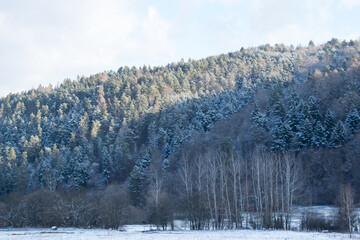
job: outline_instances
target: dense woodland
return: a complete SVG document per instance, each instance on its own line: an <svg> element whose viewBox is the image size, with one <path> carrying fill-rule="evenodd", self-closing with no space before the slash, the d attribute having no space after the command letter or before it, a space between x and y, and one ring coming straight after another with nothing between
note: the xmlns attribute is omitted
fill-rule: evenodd
<svg viewBox="0 0 360 240"><path fill-rule="evenodd" d="M265 45L199 60L182 61L159 67L125 67L74 80L67 79L59 86L42 86L26 92L12 94L0 99L0 225L4 227L45 226L118 227L126 223L148 222L164 227L171 226L174 219L187 219L192 229L214 228L218 229L243 227L289 229L293 206L336 205L350 198L356 203L359 199L356 194L360 189L360 136L359 132L360 82L360 42L332 40L316 47L311 40L308 47L297 47L280 45ZM353 220L349 213L343 213L341 217Z"/></svg>

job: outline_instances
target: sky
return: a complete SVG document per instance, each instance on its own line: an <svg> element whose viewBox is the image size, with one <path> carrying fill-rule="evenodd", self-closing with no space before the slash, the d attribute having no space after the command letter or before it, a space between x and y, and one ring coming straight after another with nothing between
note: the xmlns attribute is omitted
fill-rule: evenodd
<svg viewBox="0 0 360 240"><path fill-rule="evenodd" d="M18 92L51 84L57 87L65 78L75 79L79 76L87 76L105 71L116 70L122 66L157 66L188 59L199 59L214 55L236 51L243 47L253 47L268 43L273 44L280 43L306 46L311 39L317 44L325 43L334 37L340 40L360 39L360 0L188 0L60 0L0 0L0 96Z"/></svg>

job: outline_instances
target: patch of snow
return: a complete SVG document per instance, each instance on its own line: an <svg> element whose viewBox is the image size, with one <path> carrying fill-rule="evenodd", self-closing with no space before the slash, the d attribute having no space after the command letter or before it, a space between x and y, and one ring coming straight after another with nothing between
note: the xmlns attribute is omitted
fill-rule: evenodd
<svg viewBox="0 0 360 240"><path fill-rule="evenodd" d="M235 239L239 240L243 239L250 240L256 240L260 239L271 240L285 239L290 240L343 240L350 239L348 234L332 233L308 232L285 231L253 230L230 230L208 231L145 231L151 227L148 225L134 225L130 226L126 226L126 231L123 232L115 230L93 229L85 229L59 228L58 231L50 231L47 229L16 229L0 230L0 240L58 240L62 239L71 240L93 240L97 239L106 240L124 239L129 240L204 240L216 240L221 239L230 240ZM355 234L352 238L360 238L360 234Z"/></svg>

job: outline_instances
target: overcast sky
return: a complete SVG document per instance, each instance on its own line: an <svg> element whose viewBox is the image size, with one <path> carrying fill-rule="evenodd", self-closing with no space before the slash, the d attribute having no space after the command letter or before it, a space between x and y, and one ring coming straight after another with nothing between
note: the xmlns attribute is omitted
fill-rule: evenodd
<svg viewBox="0 0 360 240"><path fill-rule="evenodd" d="M358 39L360 35L360 0L187 0L161 0L155 1L141 0L0 0L0 97L10 93L35 88L40 84L47 86L50 82L54 87L66 78L75 79L79 76L88 76L102 71L116 70L121 66L163 65L183 59L197 59L238 50L242 47L256 46L267 43L283 43L287 45L307 45L310 39L317 44L323 43L334 37L341 39Z"/></svg>

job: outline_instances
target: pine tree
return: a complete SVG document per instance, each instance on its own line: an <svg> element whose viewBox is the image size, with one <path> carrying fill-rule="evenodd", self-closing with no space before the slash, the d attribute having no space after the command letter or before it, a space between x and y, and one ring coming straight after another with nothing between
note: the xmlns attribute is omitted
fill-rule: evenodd
<svg viewBox="0 0 360 240"><path fill-rule="evenodd" d="M320 121L317 121L315 126L314 129L312 141L313 147L317 147L326 145L326 141L325 130Z"/></svg>
<svg viewBox="0 0 360 240"><path fill-rule="evenodd" d="M98 136L100 128L101 125L99 120L95 120L93 123L91 131L91 136L94 141Z"/></svg>
<svg viewBox="0 0 360 240"><path fill-rule="evenodd" d="M274 104L272 114L273 112L274 116L280 118L281 120L285 120L284 119L286 115L286 111L283 105L280 101L278 101Z"/></svg>
<svg viewBox="0 0 360 240"><path fill-rule="evenodd" d="M150 149L154 149L155 148L157 144L156 133L156 125L155 121L153 121L149 124L148 129L148 137L147 141L149 145Z"/></svg>
<svg viewBox="0 0 360 240"><path fill-rule="evenodd" d="M89 129L89 117L87 112L85 112L81 117L79 125L80 129L80 135L82 140L83 140L84 142L87 137Z"/></svg>
<svg viewBox="0 0 360 240"><path fill-rule="evenodd" d="M299 133L298 132L300 142L299 144L300 148L305 148L312 145L313 131L313 129L311 121L307 118L306 118L301 127L301 129Z"/></svg>
<svg viewBox="0 0 360 240"><path fill-rule="evenodd" d="M11 165L16 165L16 158L17 158L15 149L14 147L8 148L10 147L6 147L5 153L6 155L6 157L8 161Z"/></svg>
<svg viewBox="0 0 360 240"><path fill-rule="evenodd" d="M326 113L324 122L325 132L325 137L329 145L331 145L331 140L333 132L333 130L336 124L336 120L337 121L335 116L331 110L328 110Z"/></svg>
<svg viewBox="0 0 360 240"><path fill-rule="evenodd" d="M313 122L319 121L321 120L321 116L319 103L317 99L313 96L310 96L308 100L308 115L315 121Z"/></svg>
<svg viewBox="0 0 360 240"><path fill-rule="evenodd" d="M291 96L289 103L289 106L286 115L286 122L289 126L292 132L295 133L299 132L301 127L301 124L303 120L303 116L300 102L299 98L297 94L293 93Z"/></svg>
<svg viewBox="0 0 360 240"><path fill-rule="evenodd" d="M258 104L255 104L254 109L251 113L251 122L255 123L256 124L264 129L268 131L269 129L267 125L267 120L266 115L262 113L257 105Z"/></svg>
<svg viewBox="0 0 360 240"><path fill-rule="evenodd" d="M137 164L138 165L135 165L130 174L129 179L129 183L128 185L134 204L138 206L141 205L143 199L141 197L142 190L144 177L143 172L143 170L141 166Z"/></svg>
<svg viewBox="0 0 360 240"><path fill-rule="evenodd" d="M128 186L132 196L135 205L140 206L144 204L144 196L146 193L146 185L147 187L146 176L147 170L150 164L151 160L151 158L150 153L148 153L139 161L137 163L134 167L130 174L129 178L129 182Z"/></svg>
<svg viewBox="0 0 360 240"><path fill-rule="evenodd" d="M51 167L50 160L50 156L47 149L46 148L46 152L45 156L39 165L38 175L40 187L43 188L49 187L50 179L50 171ZM51 153L51 150L50 151Z"/></svg>
<svg viewBox="0 0 360 240"><path fill-rule="evenodd" d="M341 146L347 139L347 133L346 128L342 121L339 120L333 130L332 137L331 135L331 140L330 142L332 147L334 147Z"/></svg>
<svg viewBox="0 0 360 240"><path fill-rule="evenodd" d="M111 161L111 156L106 146L104 146L102 152L102 173L104 181L106 184L110 182L111 167L112 163L111 165L112 159Z"/></svg>
<svg viewBox="0 0 360 240"><path fill-rule="evenodd" d="M89 178L88 167L89 163L87 157L87 155L83 153L83 151L81 147L75 147L73 151L73 153L70 160L71 161L71 165L73 165L72 174L72 179L71 188L78 189L79 189L85 186Z"/></svg>
<svg viewBox="0 0 360 240"><path fill-rule="evenodd" d="M31 140L27 143L25 148L28 154L28 158L29 162L33 162L38 158L40 150L41 150L41 142L38 136L31 136L30 139Z"/></svg>
<svg viewBox="0 0 360 240"><path fill-rule="evenodd" d="M285 151L289 149L289 145L291 141L291 134L290 127L286 124L285 124L280 121L278 121L275 126L271 129L271 133L273 140L271 149L274 151Z"/></svg>
<svg viewBox="0 0 360 240"><path fill-rule="evenodd" d="M351 133L354 133L357 129L360 122L360 117L356 108L353 105L353 107L349 112L346 118L345 122Z"/></svg>
<svg viewBox="0 0 360 240"><path fill-rule="evenodd" d="M115 126L116 128L114 119L112 119L111 118L109 127L108 132L105 138L105 143L106 145L110 145L110 144L114 143L114 142L116 138L115 128Z"/></svg>

